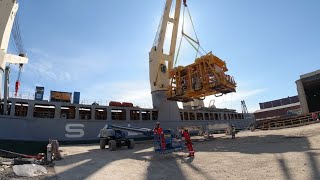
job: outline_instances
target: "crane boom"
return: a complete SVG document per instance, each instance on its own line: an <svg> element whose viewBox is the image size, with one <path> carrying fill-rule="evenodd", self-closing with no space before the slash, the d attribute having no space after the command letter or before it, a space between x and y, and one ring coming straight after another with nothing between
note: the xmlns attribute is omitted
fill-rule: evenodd
<svg viewBox="0 0 320 180"><path fill-rule="evenodd" d="M16 14L18 10L19 5L18 4L15 0L3 0L5 1L0 1L0 45L1 53L6 53L7 51L8 46L10 38L10 36L14 21Z"/></svg>
<svg viewBox="0 0 320 180"><path fill-rule="evenodd" d="M9 67L6 67L6 63L17 64L21 65L24 64L28 63L28 58L21 56L14 55L10 54L7 54L8 47L11 33L12 29L16 16L19 6L16 0L1 0L0 3L0 100L2 97L1 93L3 88L2 77L4 72L6 76L5 78L4 89L4 99L3 114L6 114L7 112L8 87L9 77Z"/></svg>
<svg viewBox="0 0 320 180"><path fill-rule="evenodd" d="M168 87L169 83L169 72L173 67L173 62L175 53L177 38L179 23L181 8L181 0L176 0L175 6L174 17L172 18L170 17L170 13L173 0L167 0L166 3L161 25L158 41L156 45L152 47L149 56L149 61L150 81L151 89L152 93L156 91L166 91ZM165 54L163 51L165 40L165 36L168 30L168 25L170 22L173 25L171 38L170 43L170 49L169 54Z"/></svg>
<svg viewBox="0 0 320 180"><path fill-rule="evenodd" d="M168 101L166 93L168 89L169 85L169 73L173 68L173 64L175 53L179 22L182 2L182 0L175 0L174 18L170 17L171 8L174 0L166 0L166 2L161 24L159 31L159 36L155 44L151 49L149 55L149 74L151 90L152 97L153 107L158 109L159 111L158 119L161 119L169 121L172 120L181 120L178 107L177 102L172 101ZM165 37L168 31L168 23L172 23L173 27L171 32L170 49L168 54L164 53ZM186 0L184 0L184 5L185 3Z"/></svg>

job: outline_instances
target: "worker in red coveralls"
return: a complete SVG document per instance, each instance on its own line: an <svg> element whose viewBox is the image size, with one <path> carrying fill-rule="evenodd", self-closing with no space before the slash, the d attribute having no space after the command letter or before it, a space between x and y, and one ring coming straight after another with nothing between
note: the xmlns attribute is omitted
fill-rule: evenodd
<svg viewBox="0 0 320 180"><path fill-rule="evenodd" d="M317 120L317 116L316 113L312 113L312 120L315 121Z"/></svg>
<svg viewBox="0 0 320 180"><path fill-rule="evenodd" d="M166 147L164 136L163 130L160 126L160 123L158 122L157 121L156 126L154 129L154 135L157 139L159 143L160 141L160 146L163 151Z"/></svg>
<svg viewBox="0 0 320 180"><path fill-rule="evenodd" d="M184 137L186 142L185 144L187 147L189 151L189 153L188 157L194 157L194 152L191 139L189 133L187 129L184 129L182 133L182 137Z"/></svg>

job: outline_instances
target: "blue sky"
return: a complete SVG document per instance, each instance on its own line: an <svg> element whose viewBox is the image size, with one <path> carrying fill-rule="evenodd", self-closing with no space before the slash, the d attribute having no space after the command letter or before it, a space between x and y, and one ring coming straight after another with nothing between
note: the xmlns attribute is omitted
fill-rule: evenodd
<svg viewBox="0 0 320 180"><path fill-rule="evenodd" d="M22 76L20 92L28 92L33 93L36 85L45 86L46 96L52 90L73 92L80 91L82 99L108 101L112 100L129 101L142 106L151 106L148 65L148 54L153 42L164 5L165 0L98 0L84 1L74 0L34 1L20 1L20 21L23 39L29 58L29 64L25 65ZM240 109L240 101L245 100L250 111L258 110L258 103L297 94L295 82L300 75L319 69L320 49L320 1L314 0L303 1L299 0L264 0L260 1L252 0L188 0L189 6L200 42L206 51L211 51L226 62L229 69L229 74L233 75L238 83L237 93L232 94L218 98L207 97L204 103L208 104L214 98L218 107ZM184 41L177 65L185 65L191 63L194 59L194 50ZM11 65L11 91L17 76L17 67ZM187 20L186 28L190 31L190 24ZM9 51L14 52L11 43Z"/></svg>

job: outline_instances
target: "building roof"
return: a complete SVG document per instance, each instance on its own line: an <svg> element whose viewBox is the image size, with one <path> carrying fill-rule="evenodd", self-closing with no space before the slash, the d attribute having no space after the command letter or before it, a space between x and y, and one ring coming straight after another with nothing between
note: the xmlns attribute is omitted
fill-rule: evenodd
<svg viewBox="0 0 320 180"><path fill-rule="evenodd" d="M297 96L291 96L293 97L288 96L288 97L280 99L278 99L271 101L259 103L260 107L260 109L266 109L274 107L287 105L290 104L299 102L299 97Z"/></svg>
<svg viewBox="0 0 320 180"><path fill-rule="evenodd" d="M320 70L317 70L306 74L300 75L300 79L302 79L314 76L320 74Z"/></svg>
<svg viewBox="0 0 320 180"><path fill-rule="evenodd" d="M273 107L259 110L258 110L253 113L257 113L269 111L280 109L291 107L300 105L300 102L296 102L298 103L294 103L280 106Z"/></svg>

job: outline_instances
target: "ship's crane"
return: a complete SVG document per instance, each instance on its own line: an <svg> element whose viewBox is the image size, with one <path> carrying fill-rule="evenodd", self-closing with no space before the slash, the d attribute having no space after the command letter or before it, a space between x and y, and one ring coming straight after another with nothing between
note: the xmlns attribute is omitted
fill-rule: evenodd
<svg viewBox="0 0 320 180"><path fill-rule="evenodd" d="M14 64L18 64L20 67L24 64L28 63L28 58L23 55L19 55L7 54L7 51L11 33L12 29L17 13L19 6L16 0L4 0L0 1L0 97L2 98L1 94L3 86L2 79L3 73L5 73L4 94L3 99L4 97L4 102L2 114L6 114L7 112L8 89L9 73L9 66L6 66L6 63ZM18 88L19 86L19 82L18 82ZM19 71L21 72L21 68L20 69Z"/></svg>
<svg viewBox="0 0 320 180"><path fill-rule="evenodd" d="M166 2L163 14L155 40L149 54L149 74L151 90L152 97L153 107L159 109L158 119L175 120L180 120L179 108L178 107L177 102L167 100L167 96L166 94L169 87L169 72L173 69L173 64L176 47L177 38L179 22L182 2L182 0L166 0ZM168 54L163 51L165 42L165 36L168 30L167 26L170 22L172 24L171 39L169 44L170 50ZM175 2L174 17L170 17L170 14L173 3L173 1ZM184 0L184 4L186 4L186 0Z"/></svg>
<svg viewBox="0 0 320 180"><path fill-rule="evenodd" d="M184 32L184 17L185 13L183 14L182 33L181 39L177 55L178 58L181 43L183 36L196 51L196 58L195 62L191 64L184 67L183 66L179 66L172 69L169 74L170 82L169 88L167 94L167 98L174 101L189 102L197 100L203 100L206 96L213 95L217 97L228 93L235 92L236 84L235 80L232 76L225 74L228 70L225 62L216 56L211 53L213 52L206 53L201 46L194 26L189 9L185 4L183 11L187 10L195 35L195 39L185 33ZM197 58L199 53L202 57Z"/></svg>
<svg viewBox="0 0 320 180"><path fill-rule="evenodd" d="M167 100L175 102L177 101L184 102L194 101L194 99L202 100L205 96L212 95L220 96L231 92L235 92L236 83L232 76L225 74L228 70L224 61L214 55L210 52L196 59L194 63L185 67L181 66L174 68L174 63L173 63L176 47L179 21L182 3L181 0L175 0L175 10L173 19L169 15L173 0L167 0L159 31L157 34L155 43L149 54L150 77L151 90L154 108L158 108L164 104L169 104ZM163 49L168 22L173 24L169 54L164 54ZM194 40L182 31L182 35L196 50L198 55L200 44L198 39ZM186 0L183 0L183 4L184 8L187 8L187 4ZM191 43L195 43L198 47L196 47Z"/></svg>

